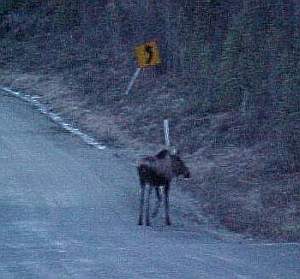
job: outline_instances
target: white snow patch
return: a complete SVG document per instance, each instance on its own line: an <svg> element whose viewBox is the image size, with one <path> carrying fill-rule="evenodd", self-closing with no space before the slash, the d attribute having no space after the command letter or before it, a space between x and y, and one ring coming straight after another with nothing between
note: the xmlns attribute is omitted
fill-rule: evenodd
<svg viewBox="0 0 300 279"><path fill-rule="evenodd" d="M28 94L24 94L20 92L15 91L5 87L1 87L0 89L4 91L20 98L23 100L32 104L42 113L47 115L52 120L71 133L76 135L80 137L84 142L95 147L100 150L102 150L106 148L107 147L103 145L98 142L92 137L82 132L77 128L73 127L72 125L67 123L57 114L49 111L47 107L45 106L40 102L37 100L41 97L37 96L32 96Z"/></svg>

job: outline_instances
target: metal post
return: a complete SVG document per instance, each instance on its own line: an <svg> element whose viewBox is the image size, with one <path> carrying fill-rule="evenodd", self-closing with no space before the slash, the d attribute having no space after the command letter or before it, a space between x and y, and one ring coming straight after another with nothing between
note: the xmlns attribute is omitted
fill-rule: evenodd
<svg viewBox="0 0 300 279"><path fill-rule="evenodd" d="M164 127L165 143L168 148L170 145L169 129L169 123L168 119L165 119L164 122Z"/></svg>
<svg viewBox="0 0 300 279"><path fill-rule="evenodd" d="M141 68L137 68L137 69L132 78L129 84L125 94L128 95L133 85L135 80L136 80L138 76L141 71Z"/></svg>

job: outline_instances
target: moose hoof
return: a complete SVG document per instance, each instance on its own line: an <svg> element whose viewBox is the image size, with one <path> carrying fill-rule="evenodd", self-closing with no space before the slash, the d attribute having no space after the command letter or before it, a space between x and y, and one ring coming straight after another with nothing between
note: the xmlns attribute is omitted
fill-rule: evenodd
<svg viewBox="0 0 300 279"><path fill-rule="evenodd" d="M170 220L167 220L166 223L167 226L170 226L171 224Z"/></svg>

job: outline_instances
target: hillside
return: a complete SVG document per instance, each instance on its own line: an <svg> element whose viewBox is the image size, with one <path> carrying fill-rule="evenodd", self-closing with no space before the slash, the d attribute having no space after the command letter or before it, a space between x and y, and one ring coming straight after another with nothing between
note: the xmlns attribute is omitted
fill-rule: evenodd
<svg viewBox="0 0 300 279"><path fill-rule="evenodd" d="M22 1L10 1L0 4L0 84L41 96L43 101L79 126L108 144L138 148L142 146L160 146L163 142L163 119L169 118L171 142L180 150L192 169L193 179L182 186L192 192L205 213L232 230L258 236L264 236L280 240L300 240L300 3L296 0L259 1L255 0L232 1L228 0L160 1L135 0L113 1L48 0L41 4L38 0ZM143 69L130 94L125 96L126 88L137 66L134 55L134 47L150 40L156 40L159 46L162 62L159 66Z"/></svg>

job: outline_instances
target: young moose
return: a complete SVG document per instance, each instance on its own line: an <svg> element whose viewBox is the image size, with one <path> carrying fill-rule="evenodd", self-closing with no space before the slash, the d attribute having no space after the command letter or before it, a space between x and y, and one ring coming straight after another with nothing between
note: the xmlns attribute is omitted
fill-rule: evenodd
<svg viewBox="0 0 300 279"><path fill-rule="evenodd" d="M154 156L145 157L139 161L137 169L140 181L141 191L140 206L139 219L138 224L143 225L145 185L149 184L146 205L146 225L149 226L150 224L150 199L151 193L153 188L155 188L157 198L156 207L152 215L152 217L156 216L160 207L161 199L160 191L159 187L162 186L164 191L165 219L166 225L171 225L169 214L169 193L170 185L172 178L177 177L181 175L186 178L190 178L190 172L189 170L179 156L175 154L171 154L169 151L164 149Z"/></svg>

